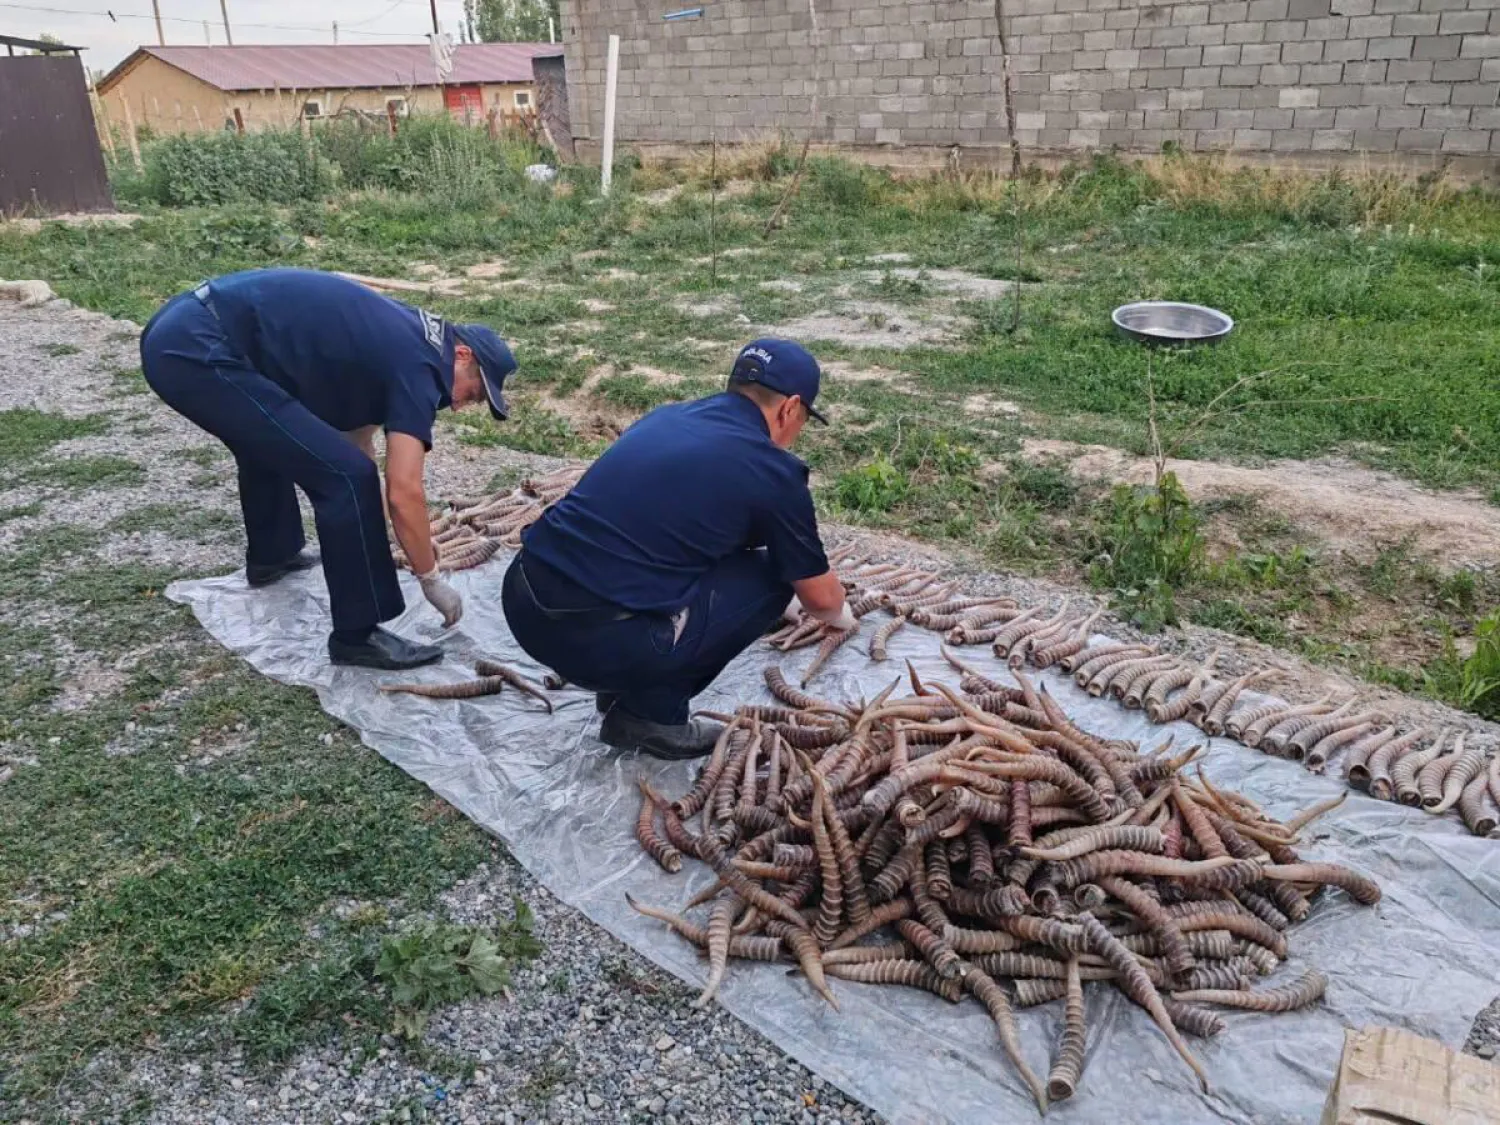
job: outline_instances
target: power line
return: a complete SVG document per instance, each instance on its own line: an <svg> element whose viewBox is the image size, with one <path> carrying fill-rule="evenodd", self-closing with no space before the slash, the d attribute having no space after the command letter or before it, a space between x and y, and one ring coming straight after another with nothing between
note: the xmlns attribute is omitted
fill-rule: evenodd
<svg viewBox="0 0 1500 1125"><path fill-rule="evenodd" d="M69 9L23 4L6 3L0 5L0 10L30 11L58 15L105 17L114 22L127 19L153 21L157 18L148 14L103 10L91 10ZM236 22L237 27L276 30L322 32L326 29L321 25L288 25L269 23ZM422 34L351 30L354 35L407 39L411 40L420 38ZM198 25L202 20L182 17L161 16L163 22ZM359 22L375 22L371 19Z"/></svg>

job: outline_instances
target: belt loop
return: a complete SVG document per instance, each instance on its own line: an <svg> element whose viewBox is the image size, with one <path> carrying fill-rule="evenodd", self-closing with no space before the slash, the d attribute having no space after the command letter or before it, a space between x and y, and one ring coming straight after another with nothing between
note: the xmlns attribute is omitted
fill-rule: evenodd
<svg viewBox="0 0 1500 1125"><path fill-rule="evenodd" d="M195 298L200 301L215 319L219 319L213 300L209 282L205 281L192 291Z"/></svg>

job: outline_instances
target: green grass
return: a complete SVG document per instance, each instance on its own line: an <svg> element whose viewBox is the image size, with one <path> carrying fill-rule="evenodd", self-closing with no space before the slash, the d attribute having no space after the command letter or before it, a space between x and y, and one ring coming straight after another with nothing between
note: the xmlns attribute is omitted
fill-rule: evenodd
<svg viewBox="0 0 1500 1125"><path fill-rule="evenodd" d="M106 431L109 421L101 415L73 417L26 408L0 411L0 462L16 465L29 461L62 441L98 435Z"/></svg>
<svg viewBox="0 0 1500 1125"><path fill-rule="evenodd" d="M948 342L898 349L884 330L864 346L816 343L821 360L896 373L889 381L829 378L823 396L836 424L808 427L797 449L814 470L821 516L973 550L994 565L1114 588L1157 575L1155 563L1117 574L1100 560L1141 533L1139 515L1055 461L1021 456L1024 437L1063 438L1147 452L1146 353L1111 333L1108 312L1125 301L1159 296L1212 304L1237 318L1236 333L1215 349L1152 356L1162 431L1171 439L1228 391L1181 453L1235 459L1346 455L1438 487L1472 486L1499 499L1500 205L1484 192L1374 178L1279 177L1175 159L1146 170L1103 159L1010 185L980 175L900 181L876 170L815 158L783 230L760 236L791 166L782 148L735 154L755 190L719 200L712 244L704 168L694 161L679 177L622 162L615 193L599 202L593 170L570 168L557 187L511 190L510 153L456 151L438 126L400 151L329 153L373 191L327 199L161 207L152 198L212 199L247 190L246 167L206 164L179 144L156 182L121 183L122 198L146 199L137 225L0 231L0 276L44 276L79 305L144 322L166 298L214 274L278 263L401 277L419 260L451 270L500 257L531 284L432 298L435 312L494 324L517 349L509 423L473 411L443 416L439 441L586 457L604 446L588 415L625 420L662 402L716 390L739 344L758 330L831 309L878 329L870 302L969 318ZM0 567L0 741L38 759L0 789L0 926L37 926L25 939L0 943L0 1116L43 1116L88 1091L80 1071L100 1051L243 1049L264 1062L337 1032L358 1044L392 1025L391 993L376 969L388 937L409 933L440 891L475 868L493 845L328 719L310 694L265 682L209 648L188 612L160 596L176 573L146 564L102 565L95 530L57 521L18 539ZM1461 701L1475 686L1446 637L1466 635L1500 600L1500 578L1444 568L1398 547L1353 566L1300 541L1289 521L1233 500L1198 509L1208 550L1170 571L1176 613L1407 689ZM109 455L58 459L55 445L108 432L111 419L23 409L0 412L0 480L89 489L144 480L126 443ZM144 505L116 513L107 533L162 531L191 538L234 534L235 514ZM954 300L930 270L1027 280L1017 326L1012 301ZM125 682L79 710L55 710L83 663L118 670ZM213 444L177 451L194 486L219 486L233 465ZM561 1065L536 1072L523 1095L540 1105L569 1077ZM670 1008L681 999L625 969L615 983ZM637 192L678 178L688 187L667 206L646 206ZM120 369L107 380L119 403L144 387L138 370ZM456 190L411 178L432 151ZM906 280L867 259L895 251L922 275ZM980 395L1017 403L1020 417L967 408ZM0 521L41 514L29 497L13 497ZM237 160L235 145L215 139L215 159ZM316 175L292 185L305 194L327 189ZM582 387L601 363L615 373Z"/></svg>

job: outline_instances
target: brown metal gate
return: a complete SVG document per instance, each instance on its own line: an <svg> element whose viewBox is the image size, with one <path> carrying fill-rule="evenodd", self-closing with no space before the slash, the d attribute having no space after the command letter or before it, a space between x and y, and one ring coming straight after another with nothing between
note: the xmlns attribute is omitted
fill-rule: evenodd
<svg viewBox="0 0 1500 1125"><path fill-rule="evenodd" d="M0 56L0 216L38 209L45 211L111 211L114 206L80 59L75 55Z"/></svg>

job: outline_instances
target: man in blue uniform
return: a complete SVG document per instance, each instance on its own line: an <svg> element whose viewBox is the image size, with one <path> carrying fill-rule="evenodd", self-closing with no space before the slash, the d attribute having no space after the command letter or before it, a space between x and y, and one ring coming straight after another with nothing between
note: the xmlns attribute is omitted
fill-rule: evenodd
<svg viewBox="0 0 1500 1125"><path fill-rule="evenodd" d="M763 339L744 347L733 366L726 392L702 400L661 407L639 420L600 457L572 490L529 529L504 581L503 604L508 623L524 650L571 682L595 691L604 718L599 735L608 744L668 758L694 758L710 751L717 732L712 726L689 718L689 703L735 657L792 607L794 595L806 611L837 629L856 627L820 542L806 465L788 451L810 416L825 421L814 405L820 382L819 365L805 349L787 340Z"/></svg>
<svg viewBox="0 0 1500 1125"><path fill-rule="evenodd" d="M483 325L452 325L336 275L293 269L265 269L226 275L171 299L151 320L141 338L142 367L148 384L169 406L221 440L234 454L247 537L246 578L256 588L319 562L304 550L305 538L294 486L302 488L313 506L334 627L327 646L333 663L390 669L409 668L441 660L441 648L411 642L378 626L403 612L404 602L387 538L384 507L426 598L451 627L462 614L462 599L439 574L423 486L423 466L438 410L487 400L495 420L506 418L502 385L516 365L507 345ZM370 438L376 426L386 430L385 506Z"/></svg>

